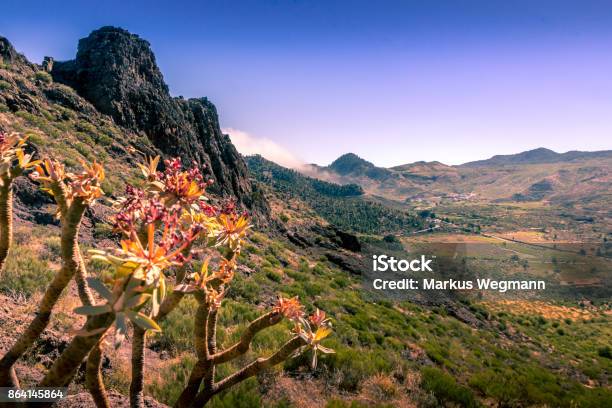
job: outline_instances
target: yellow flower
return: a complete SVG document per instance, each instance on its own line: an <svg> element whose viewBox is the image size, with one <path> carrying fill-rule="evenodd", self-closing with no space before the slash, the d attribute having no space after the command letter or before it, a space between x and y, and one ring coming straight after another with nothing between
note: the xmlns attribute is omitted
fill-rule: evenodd
<svg viewBox="0 0 612 408"><path fill-rule="evenodd" d="M237 216L223 213L218 216L218 221L220 229L217 239L217 245L223 245L227 244L231 249L236 249L240 247L242 239L245 237L247 232L251 227L246 216L242 215L236 219Z"/></svg>
<svg viewBox="0 0 612 408"><path fill-rule="evenodd" d="M157 180L157 167L161 156L157 156L153 158L148 158L144 164L137 164L146 179L151 182Z"/></svg>
<svg viewBox="0 0 612 408"><path fill-rule="evenodd" d="M22 137L17 133L7 134L0 132L0 177L4 178L8 177L12 179L13 178L20 175L24 170L38 165L40 161L32 161L32 154L25 154L24 149L27 137Z"/></svg>
<svg viewBox="0 0 612 408"><path fill-rule="evenodd" d="M313 333L313 331L309 323L305 319L301 319L300 322L302 327L298 334L304 341L306 345L297 350L294 354L294 356L301 354L305 349L309 348L313 350L313 353L311 361L311 366L314 370L317 365L317 354L319 351L325 354L336 353L333 349L328 348L321 345L320 342L329 336L333 332L331 325L319 326Z"/></svg>

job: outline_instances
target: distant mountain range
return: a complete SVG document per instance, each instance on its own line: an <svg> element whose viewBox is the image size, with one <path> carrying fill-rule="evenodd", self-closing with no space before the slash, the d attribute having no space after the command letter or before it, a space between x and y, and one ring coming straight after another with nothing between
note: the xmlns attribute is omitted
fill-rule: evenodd
<svg viewBox="0 0 612 408"><path fill-rule="evenodd" d="M559 153L543 147L515 154L505 155L496 155L488 159L469 162L455 166L449 166L437 161L428 162L420 161L397 166L389 168L379 167L353 153L348 153L339 157L326 167L319 167L331 171L340 176L364 176L376 180L383 180L397 172L413 172L418 169L425 169L442 171L449 168L458 167L474 167L497 166L529 164L542 164L568 162L598 158L612 158L612 150L596 151L591 152L585 151L569 151L565 153Z"/></svg>
<svg viewBox="0 0 612 408"><path fill-rule="evenodd" d="M612 150L587 152L583 151L569 151L565 153L558 153L546 148L539 148L511 155L496 155L486 160L474 161L460 165L466 167L494 166L503 165L534 164L555 163L594 158L612 158Z"/></svg>
<svg viewBox="0 0 612 408"><path fill-rule="evenodd" d="M342 184L354 183L360 185L367 193L398 201L409 200L436 202L443 199L501 201L556 201L560 203L589 202L604 202L609 199L612 191L612 150L591 152L571 151L560 154L544 147L510 155L497 155L487 159L451 166L435 161L429 162L421 161L388 168L380 167L352 153L344 154L327 166L313 166L309 175Z"/></svg>

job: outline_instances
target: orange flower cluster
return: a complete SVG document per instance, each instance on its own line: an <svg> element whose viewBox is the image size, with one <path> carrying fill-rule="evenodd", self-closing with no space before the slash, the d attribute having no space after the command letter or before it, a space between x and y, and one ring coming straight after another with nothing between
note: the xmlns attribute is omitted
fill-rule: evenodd
<svg viewBox="0 0 612 408"><path fill-rule="evenodd" d="M66 172L64 165L58 161L46 158L34 166L34 170L29 176L34 180L44 185L43 190L54 196L56 190L53 186L59 186L66 200L68 207L77 197L83 200L85 204L90 205L98 198L104 194L101 185L105 178L105 173L102 165L94 161L91 165L81 161L84 171L79 173Z"/></svg>
<svg viewBox="0 0 612 408"><path fill-rule="evenodd" d="M27 137L21 137L18 133L14 133L7 134L3 132L0 132L0 181L7 178L12 179L19 175L26 169L36 166L40 161L32 161L32 155L25 153L24 149L26 145Z"/></svg>
<svg viewBox="0 0 612 408"><path fill-rule="evenodd" d="M311 362L312 369L316 368L317 362L317 353L321 352L325 354L334 353L332 349L323 346L319 343L332 333L332 327L331 320L327 318L325 312L318 309L306 319L303 307L300 303L297 296L293 298L284 298L280 295L273 310L288 319L294 323L294 332L303 339L306 344L295 352L294 356L300 355L307 349L313 349L313 354Z"/></svg>

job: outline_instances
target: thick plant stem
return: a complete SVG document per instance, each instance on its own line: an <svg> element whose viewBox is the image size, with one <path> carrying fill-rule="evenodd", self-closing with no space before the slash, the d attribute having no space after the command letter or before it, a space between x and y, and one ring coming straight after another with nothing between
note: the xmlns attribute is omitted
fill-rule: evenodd
<svg viewBox="0 0 612 408"><path fill-rule="evenodd" d="M215 395L249 378L258 374L264 370L272 367L284 361L301 346L306 345L302 337L296 336L285 343L278 351L268 358L258 358L246 366L222 380L214 384L212 390L208 390L205 388L197 394L196 398L186 407L193 408L198 408L202 407Z"/></svg>
<svg viewBox="0 0 612 408"><path fill-rule="evenodd" d="M194 326L194 343L196 354L198 359L190 374L187 385L179 397L175 405L176 408L183 408L191 406L193 400L196 396L209 365L213 362L208 360L209 354L207 335L208 319L210 311L210 305L206 303L204 298L199 294L195 294L199 304L195 317Z"/></svg>
<svg viewBox="0 0 612 408"><path fill-rule="evenodd" d="M101 372L102 352L102 343L100 340L90 352L87 359L85 381L86 379L86 386L90 393L97 408L110 408L110 405L104 385Z"/></svg>
<svg viewBox="0 0 612 408"><path fill-rule="evenodd" d="M174 406L180 408L202 407L215 395L225 389L287 359L291 353L304 344L302 338L296 337L284 344L280 350L267 359L260 358L218 383L214 382L216 365L230 361L246 353L249 349L252 341L257 333L278 323L282 316L275 311L264 314L249 325L239 341L221 352L217 352L216 338L217 310L213 309L200 298L196 297L200 304L196 313L195 328L195 346L198 359L191 373L187 386ZM203 388L199 392L201 384Z"/></svg>
<svg viewBox="0 0 612 408"><path fill-rule="evenodd" d="M214 382L215 370L215 365L210 356L214 355L217 349L216 342L217 314L217 309L211 309L207 321L207 346L208 350L207 359L205 366L205 371L203 381L203 386L205 390L212 390Z"/></svg>
<svg viewBox="0 0 612 408"><path fill-rule="evenodd" d="M130 406L133 408L137 407L139 408L143 407L144 401L143 390L144 392L144 358L145 334L143 330L136 326L134 329L134 338L132 342L132 374L130 386ZM160 322L178 305L184 296L184 292L178 292L174 291L168 295L162 303L158 314L154 320Z"/></svg>
<svg viewBox="0 0 612 408"><path fill-rule="evenodd" d="M0 187L0 274L4 271L7 256L12 243L13 227L12 211L13 203L13 194L11 180L7 177L2 177L2 184Z"/></svg>
<svg viewBox="0 0 612 408"><path fill-rule="evenodd" d="M83 305L94 305L94 298L87 282L87 278L88 276L84 260L83 261L82 255L79 248L77 247L79 263L76 271L75 272L75 280L79 297Z"/></svg>
<svg viewBox="0 0 612 408"><path fill-rule="evenodd" d="M46 328L50 320L53 309L63 291L70 281L78 268L81 260L77 241L80 223L86 206L81 200L75 200L71 206L62 215L61 251L62 261L62 267L56 274L44 294L36 316L10 349L6 353L0 361L0 386L11 386L14 376L13 365L34 343Z"/></svg>
<svg viewBox="0 0 612 408"><path fill-rule="evenodd" d="M272 311L274 312L269 312L252 321L243 334L238 342L226 349L220 352L211 354L211 357L215 364L221 364L229 361L245 353L249 350L251 343L257 333L280 322L282 317L279 313Z"/></svg>
<svg viewBox="0 0 612 408"><path fill-rule="evenodd" d="M102 350L102 345L99 341L89 354L86 364L85 382L88 389L97 408L111 408L109 403L101 372ZM83 305L94 305L95 302L86 280L87 274L84 262L79 250L79 266L75 274L75 278L80 299Z"/></svg>
<svg viewBox="0 0 612 408"><path fill-rule="evenodd" d="M69 385L77 371L83 360L98 343L103 336L114 321L115 317L114 313L105 313L100 315L92 316L88 319L85 325L85 330L95 334L87 336L76 336L70 343L51 367L38 385L40 387L65 387Z"/></svg>
<svg viewBox="0 0 612 408"><path fill-rule="evenodd" d="M131 373L132 375L129 392L131 408L144 408L144 398L143 394L144 386L144 350L146 330L145 330L138 326L134 325L134 328L132 344L131 367Z"/></svg>

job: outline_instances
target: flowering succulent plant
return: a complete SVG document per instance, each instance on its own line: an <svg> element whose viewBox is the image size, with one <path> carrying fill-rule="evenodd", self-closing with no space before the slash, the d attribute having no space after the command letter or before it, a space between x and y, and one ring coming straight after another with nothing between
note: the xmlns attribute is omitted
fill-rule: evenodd
<svg viewBox="0 0 612 408"><path fill-rule="evenodd" d="M8 253L12 243L13 229L12 211L13 209L12 184L15 179L20 176L27 170L37 165L40 162L32 160L32 154L26 154L25 152L27 137L23 137L19 134L14 132L9 134L0 131L0 272L3 271Z"/></svg>
<svg viewBox="0 0 612 408"><path fill-rule="evenodd" d="M320 344L331 332L331 322L322 311L317 310L308 318L298 298L279 297L272 310L251 322L237 343L218 351L216 341L217 315L237 271L238 258L244 241L251 227L249 215L239 210L234 201L228 200L217 206L207 197L206 188L212 183L205 180L198 168L183 170L180 159L164 160L164 170L158 170L160 157L151 158L139 166L144 178L142 185L126 187L125 196L115 201L114 229L123 236L116 248L90 250L92 258L110 265L98 278L85 278L84 264L78 251L78 228L85 209L103 194L101 186L105 176L102 166L95 162L90 165L83 163L82 173L68 172L60 162L49 159L34 163L23 151L23 140L13 136L0 139L0 177L7 173L5 162L22 169L34 168L30 176L56 199L63 228L62 247L67 256L60 272L45 295L44 308L22 338L0 363L0 386L16 386L15 381L4 381L14 374L12 366L34 342L48 323L52 308L72 276L80 277L87 287L96 292L101 301L96 303L91 296L82 296L83 305L75 309L75 313L87 316L86 322L49 370L38 386L65 386L70 383L83 359L87 356L87 384L98 406L109 406L99 372L101 345L110 328L115 327L114 346L119 346L126 337L130 322L133 328L130 397L132 407L143 407L144 350L145 336L148 331L160 331L159 322L177 306L184 296L193 296L198 305L194 320L194 343L197 359L175 407L200 407L205 405L213 396L258 373L308 349L313 350L312 367L316 366L318 352L329 353L334 351ZM216 366L238 358L248 352L255 334L280 322L284 317L293 324L292 337L269 357L257 359L219 381L214 373ZM188 272L193 259L203 260L198 272ZM10 369L3 372L3 362Z"/></svg>
<svg viewBox="0 0 612 408"><path fill-rule="evenodd" d="M29 168L36 166L39 162L37 161L32 161L32 154L26 154L24 150L26 146L27 137L23 137L19 134L14 132L9 134L0 131L0 179L4 183L6 178L13 178L22 174L23 171Z"/></svg>
<svg viewBox="0 0 612 408"><path fill-rule="evenodd" d="M63 164L55 160L46 158L34 166L34 170L30 175L31 179L42 184L43 190L54 196L60 194L69 208L73 201L78 198L86 205L90 205L104 194L101 185L105 178L105 173L102 165L94 161L91 165L83 161L80 162L84 170L80 173L67 172Z"/></svg>
<svg viewBox="0 0 612 408"><path fill-rule="evenodd" d="M330 319L326 317L326 313L318 309L307 319L300 318L300 324L296 326L295 332L303 339L306 344L297 350L294 355L298 355L308 348L312 349L311 367L314 369L317 365L317 352L319 351L325 354L334 353L334 350L321 345L321 341L330 335L333 331Z"/></svg>

